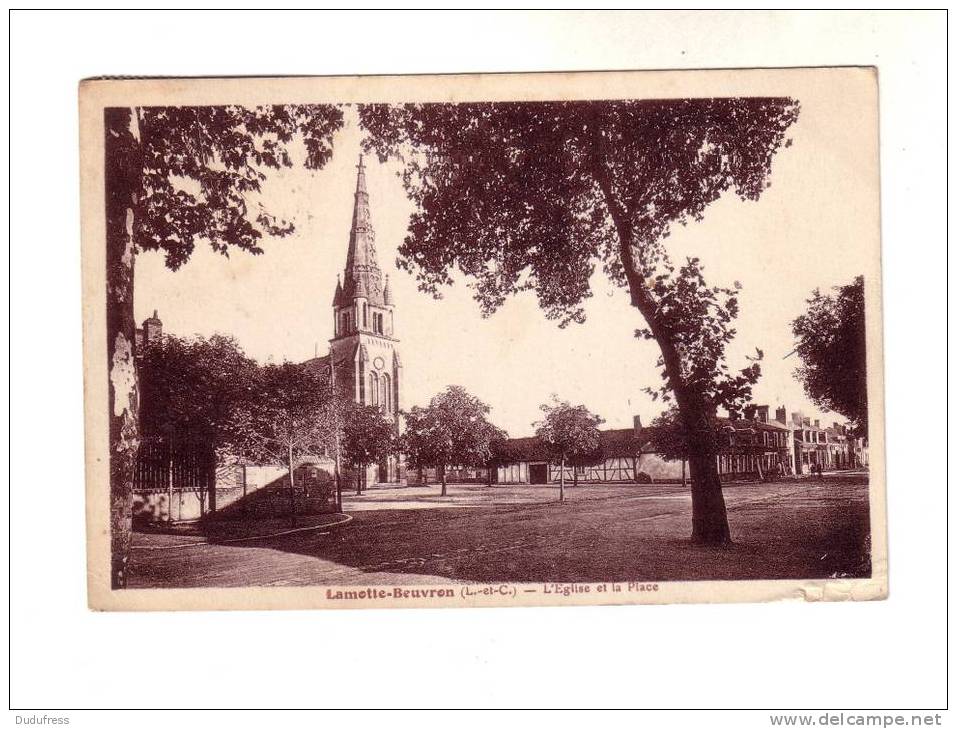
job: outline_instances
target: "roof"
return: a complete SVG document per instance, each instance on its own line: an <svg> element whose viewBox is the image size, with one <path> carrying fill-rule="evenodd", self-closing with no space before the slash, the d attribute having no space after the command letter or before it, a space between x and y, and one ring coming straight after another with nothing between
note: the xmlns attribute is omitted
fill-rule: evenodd
<svg viewBox="0 0 957 729"><path fill-rule="evenodd" d="M382 276L377 259L374 230L371 221L368 192L366 187L365 170L361 154L359 159L356 188L354 195L354 208L350 232L346 265L341 290L337 288L334 304L339 305L346 305L356 297L367 298L370 304L385 305Z"/></svg>
<svg viewBox="0 0 957 729"><path fill-rule="evenodd" d="M644 427L637 431L633 428L601 430L601 458L629 457L656 452L651 443L656 427ZM544 443L536 436L508 439L502 447L500 462L532 461L549 461L553 456ZM778 422L766 423L752 420L716 418L723 428L730 428L736 432L770 431L774 432L789 431L788 427ZM766 449L760 442L754 447Z"/></svg>
<svg viewBox="0 0 957 729"><path fill-rule="evenodd" d="M606 458L613 457L633 456L645 452L652 452L649 444L653 430L652 428L643 428L636 434L633 428L601 430L601 455ZM512 438L507 440L501 449L502 456L501 461L548 461L552 456L547 447L537 436L520 438Z"/></svg>
<svg viewBox="0 0 957 729"><path fill-rule="evenodd" d="M721 426L726 428L730 427L736 431L755 430L789 431L790 429L787 425L775 420L765 422L756 420L740 419L733 419L718 417L716 419Z"/></svg>

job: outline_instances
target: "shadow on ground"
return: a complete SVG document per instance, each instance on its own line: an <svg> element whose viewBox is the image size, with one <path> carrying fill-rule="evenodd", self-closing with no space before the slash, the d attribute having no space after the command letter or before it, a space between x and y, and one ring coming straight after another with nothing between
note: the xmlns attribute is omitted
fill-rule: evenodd
<svg viewBox="0 0 957 729"><path fill-rule="evenodd" d="M287 584L387 584L403 575L424 581L517 582L645 581L868 577L871 572L867 483L832 479L820 482L745 485L725 489L735 545L720 549L694 546L686 537L690 531L690 499L673 492L656 496L634 489L623 489L617 497L577 501L567 504L547 503L455 508L382 509L351 512L353 520L345 526L293 534L274 539L168 552L152 569L148 555L139 554L140 584L159 587L172 581L180 586Z"/></svg>

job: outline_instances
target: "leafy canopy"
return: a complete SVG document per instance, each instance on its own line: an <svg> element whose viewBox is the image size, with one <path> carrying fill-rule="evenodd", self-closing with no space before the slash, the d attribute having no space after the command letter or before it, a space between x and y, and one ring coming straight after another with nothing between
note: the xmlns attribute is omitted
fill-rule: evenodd
<svg viewBox="0 0 957 729"><path fill-rule="evenodd" d="M343 125L342 109L334 105L308 104L304 105L275 105L249 108L238 106L143 107L133 110L135 120L127 114L107 113L107 134L117 138L128 136L131 130L138 143L120 151L124 162L134 168L121 176L128 180L133 208L134 239L139 249L164 251L167 266L175 271L191 257L197 239L206 239L213 249L227 256L232 246L258 255L262 250L259 243L264 234L282 237L294 231L292 223L274 218L257 198L269 170L293 166L290 145L297 138L305 147L304 166L318 170L332 157L332 137Z"/></svg>
<svg viewBox="0 0 957 729"><path fill-rule="evenodd" d="M866 437L868 424L867 380L866 371L866 332L863 276L857 276L852 283L834 288L833 295L826 295L816 288L807 302L809 308L791 324L797 341L796 350L803 363L795 372L796 378L803 382L805 391L811 400L822 409L840 413L851 421L854 433Z"/></svg>
<svg viewBox="0 0 957 729"><path fill-rule="evenodd" d="M450 386L445 390L433 397L426 408L415 406L405 414L405 431L402 441L404 451L410 464L415 467L426 466L438 467L451 465L466 466L481 466L490 462L507 436L505 432L490 423L487 419L490 409L485 403L459 386Z"/></svg>
<svg viewBox="0 0 957 729"><path fill-rule="evenodd" d="M789 98L715 98L635 101L381 104L359 106L366 150L404 162L403 183L414 208L397 265L416 274L421 289L438 296L440 288L451 283L456 269L467 276L483 314L490 315L511 295L533 289L546 316L562 325L585 321L584 301L591 296L590 279L599 263L611 280L627 288L649 327L637 334L655 338L662 347L663 394L678 390L691 393L710 407L744 397L760 372L753 361L739 374L730 374L723 362L725 345L735 334L730 322L738 315L735 290L706 286L697 258L676 269L663 245L673 225L701 219L706 207L730 190L743 199L756 200L768 186L771 161L780 148L790 143L784 135L798 117L799 105Z"/></svg>
<svg viewBox="0 0 957 729"><path fill-rule="evenodd" d="M303 457L318 457L330 447L329 432L324 415L333 396L329 380L322 371L299 364L285 362L278 365L271 364L259 368L257 380L250 397L234 416L232 422L237 449L242 456L262 462L287 464L291 453L293 460Z"/></svg>
<svg viewBox="0 0 957 729"><path fill-rule="evenodd" d="M234 438L233 419L237 411L247 405L252 397L258 376L256 363L247 357L233 337L215 335L207 339L200 337L186 339L168 335L145 347L139 370L142 404L140 415L143 430L146 435L167 435L174 431L189 433L191 438L207 440L215 447L227 446Z"/></svg>
<svg viewBox="0 0 957 729"><path fill-rule="evenodd" d="M378 462L396 451L397 439L395 423L384 415L379 407L348 402L342 415L342 424L341 447L344 458L349 462L356 465L364 465Z"/></svg>
<svg viewBox="0 0 957 729"><path fill-rule="evenodd" d="M551 403L539 406L544 414L543 420L535 424L537 437L542 441L557 460L583 465L600 461L601 443L600 426L604 421L601 417L592 413L583 405L572 405L553 396Z"/></svg>

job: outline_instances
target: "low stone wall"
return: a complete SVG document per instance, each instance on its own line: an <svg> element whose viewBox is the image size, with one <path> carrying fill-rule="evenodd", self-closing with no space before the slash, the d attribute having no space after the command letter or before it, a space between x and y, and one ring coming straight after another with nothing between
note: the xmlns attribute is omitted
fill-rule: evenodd
<svg viewBox="0 0 957 729"><path fill-rule="evenodd" d="M294 498L290 495L288 472L281 467L254 465L230 465L217 469L217 486L214 493L205 493L195 489L177 489L174 484L171 503L169 490L153 490L134 493L133 518L140 522L188 521L212 517L215 512L216 518L256 518L288 515L294 506L297 514L330 513L336 511L336 497L331 464L309 462L296 468L296 486Z"/></svg>

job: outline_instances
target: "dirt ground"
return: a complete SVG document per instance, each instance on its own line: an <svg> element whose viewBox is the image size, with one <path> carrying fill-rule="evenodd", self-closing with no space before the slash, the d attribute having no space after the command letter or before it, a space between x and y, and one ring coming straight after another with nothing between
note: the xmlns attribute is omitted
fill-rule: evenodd
<svg viewBox="0 0 957 729"><path fill-rule="evenodd" d="M566 504L557 504L558 486L521 486L449 485L449 496L440 498L437 486L370 490L362 496L346 495L343 508L352 520L340 526L318 526L269 537L216 544L195 536L136 533L129 587L211 587L277 585L418 584L448 582L642 581L862 577L871 574L867 477L852 475L813 480L725 485L725 493L734 544L726 548L701 548L690 543L691 502L688 490L673 484L568 487ZM234 527L229 533L266 534L271 528ZM276 523L275 531L289 531L291 525Z"/></svg>

